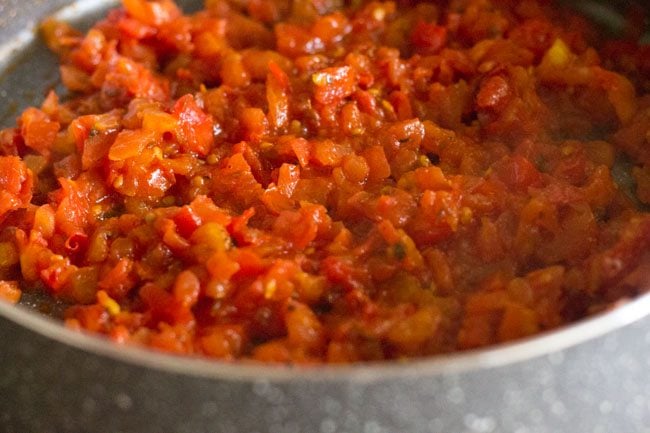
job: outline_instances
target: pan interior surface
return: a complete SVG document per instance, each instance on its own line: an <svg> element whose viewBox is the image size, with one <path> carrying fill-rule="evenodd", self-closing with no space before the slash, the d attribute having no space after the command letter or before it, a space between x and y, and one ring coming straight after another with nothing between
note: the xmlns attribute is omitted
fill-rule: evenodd
<svg viewBox="0 0 650 433"><path fill-rule="evenodd" d="M650 315L650 295L645 295L612 311L587 319L556 331L511 344L480 350L409 362L410 368L403 368L403 364L367 364L349 367L321 366L317 377L311 374L313 368L280 367L249 364L232 365L197 359L182 358L133 347L116 346L104 339L67 330L55 319L60 317L65 305L44 294L25 292L18 308L0 303L0 314L34 331L65 344L127 362L176 373L210 377L235 379L320 380L337 379L369 381L391 377L426 373L443 374L501 366L561 350L618 329ZM4 43L0 45L0 97L5 102L0 109L0 127L12 126L21 110L31 105L38 105L49 89L57 89L59 94L66 94L60 84L56 57L45 47L36 34L34 21L31 28L12 34L3 34ZM54 17L69 22L78 28L86 28L118 3L114 1L90 0L75 2L54 13ZM612 12L603 2L580 2L577 8L615 32L625 27L622 14ZM201 2L191 0L178 2L186 12L197 9ZM0 25L0 35L5 31Z"/></svg>

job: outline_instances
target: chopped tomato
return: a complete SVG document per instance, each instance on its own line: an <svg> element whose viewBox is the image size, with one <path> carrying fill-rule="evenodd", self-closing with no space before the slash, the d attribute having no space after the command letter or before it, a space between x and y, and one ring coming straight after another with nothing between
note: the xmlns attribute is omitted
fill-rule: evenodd
<svg viewBox="0 0 650 433"><path fill-rule="evenodd" d="M51 91L40 106L24 109L13 127L0 131L0 298L16 304L23 291L41 290L67 303L64 322L72 329L101 333L119 344L137 344L168 352L231 361L242 359L281 363L346 363L424 357L492 345L543 333L609 308L642 292L650 263L650 216L641 203L650 203L650 55L633 41L607 41L582 19L559 17L553 2L543 0L434 2L207 0L203 10L187 15L171 0L126 0L84 34L51 19L42 24L42 36L60 60L61 82L71 93L64 100Z"/></svg>

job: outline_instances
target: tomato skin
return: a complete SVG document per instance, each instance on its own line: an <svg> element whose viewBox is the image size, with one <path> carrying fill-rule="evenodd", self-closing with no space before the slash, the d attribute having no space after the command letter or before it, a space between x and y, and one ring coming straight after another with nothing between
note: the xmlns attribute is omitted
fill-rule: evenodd
<svg viewBox="0 0 650 433"><path fill-rule="evenodd" d="M127 258L121 258L118 262L98 283L98 287L106 291L113 299L120 300L126 297L129 291L135 287L136 283L136 279L131 275L134 265L133 261Z"/></svg>
<svg viewBox="0 0 650 433"><path fill-rule="evenodd" d="M533 164L526 158L517 155L511 158L507 158L502 160L497 163L495 171L499 177L508 187L523 191L530 187L540 187L543 183L543 179L541 174Z"/></svg>
<svg viewBox="0 0 650 433"><path fill-rule="evenodd" d="M270 123L276 131L282 131L287 127L289 120L289 98L288 94L290 85L288 76L275 62L271 61L268 65L269 71L267 78L267 87L266 96L269 108L268 118Z"/></svg>
<svg viewBox="0 0 650 433"><path fill-rule="evenodd" d="M140 155L145 148L147 146L156 141L156 134L151 131L130 131L126 130L119 133L112 144L108 153L109 160L116 161L120 161Z"/></svg>
<svg viewBox="0 0 650 433"><path fill-rule="evenodd" d="M17 156L0 156L0 219L7 213L27 206L32 199L33 177L32 173L23 162Z"/></svg>
<svg viewBox="0 0 650 433"><path fill-rule="evenodd" d="M148 25L155 26L159 26L168 22L179 16L180 12L175 3L171 0L148 1L144 0L123 0L122 2L123 6L128 13L136 19Z"/></svg>
<svg viewBox="0 0 650 433"><path fill-rule="evenodd" d="M21 126L21 132L26 146L44 155L48 155L58 132L60 128L59 122L54 121L48 118L42 111L35 108L29 108L23 112L20 120Z"/></svg>
<svg viewBox="0 0 650 433"><path fill-rule="evenodd" d="M210 151L214 142L213 131L213 122L212 117L201 110L194 99L191 95L185 95L176 102L172 111L172 114L177 117L179 124L176 134L182 149L203 156L207 155Z"/></svg>
<svg viewBox="0 0 650 433"><path fill-rule="evenodd" d="M200 217L192 208L188 206L183 206L179 211L174 218L174 221L179 232L184 238L189 238L196 229L201 225L202 221Z"/></svg>
<svg viewBox="0 0 650 433"><path fill-rule="evenodd" d="M357 78L355 71L351 67L343 66L344 67L327 68L315 73L312 77L314 85L314 100L321 104L333 104L350 95L356 90Z"/></svg>
<svg viewBox="0 0 650 433"><path fill-rule="evenodd" d="M419 21L416 25L411 34L411 42L420 50L427 53L434 53L438 52L446 45L447 39L447 27L427 23L423 21Z"/></svg>
<svg viewBox="0 0 650 433"><path fill-rule="evenodd" d="M12 304L16 304L20 299L22 292L19 288L17 281L8 281L2 280L0 283L0 299L4 301Z"/></svg>

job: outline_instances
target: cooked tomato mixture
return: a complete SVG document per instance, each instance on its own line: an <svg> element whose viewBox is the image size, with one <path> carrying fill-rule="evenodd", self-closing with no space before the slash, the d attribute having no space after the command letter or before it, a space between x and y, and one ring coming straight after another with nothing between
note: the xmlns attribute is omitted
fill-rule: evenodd
<svg viewBox="0 0 650 433"><path fill-rule="evenodd" d="M493 345L546 331L607 309L648 289L650 274L650 146L650 49L631 40L606 41L584 20L545 1L472 0L383 2L356 0L209 0L202 11L186 16L172 0L127 0L84 34L54 19L41 24L45 42L60 58L61 80L69 92L64 99L50 91L40 108L26 108L13 127L0 131L0 297L17 303L22 291L43 292L67 304L64 319L69 328L103 334L115 342L226 360L248 359L283 363L340 363L420 357Z"/></svg>

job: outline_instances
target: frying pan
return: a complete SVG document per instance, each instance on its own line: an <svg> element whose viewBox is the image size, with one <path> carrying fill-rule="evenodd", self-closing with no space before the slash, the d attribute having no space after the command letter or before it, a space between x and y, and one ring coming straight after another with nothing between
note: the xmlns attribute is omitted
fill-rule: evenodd
<svg viewBox="0 0 650 433"><path fill-rule="evenodd" d="M134 347L116 346L98 337L68 331L57 321L33 311L43 307L42 299L27 296L19 307L0 303L0 431L10 433L63 433L67 432L132 433L325 433L454 432L473 433L650 432L650 384L646 373L650 367L650 295L645 295L611 311L548 334L504 346L410 362L345 366L294 367L235 364L175 357ZM26 105L37 104L46 89L57 84L56 60L34 36L33 28L40 19L53 13L68 21L91 22L113 3L99 0L81 1L70 5L70 0L0 0L0 89L0 124L7 127ZM581 2L575 6L617 30L622 26L616 3ZM650 291L650 281L639 281L641 292ZM179 2L190 11L198 2Z"/></svg>

